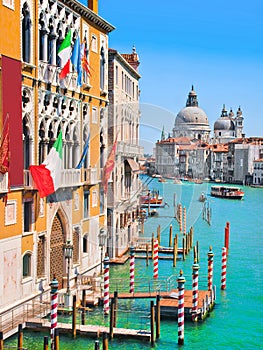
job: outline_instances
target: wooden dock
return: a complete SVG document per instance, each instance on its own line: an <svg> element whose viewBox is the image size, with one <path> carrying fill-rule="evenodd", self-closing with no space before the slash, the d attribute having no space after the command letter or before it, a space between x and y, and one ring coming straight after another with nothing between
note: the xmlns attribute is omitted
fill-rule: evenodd
<svg viewBox="0 0 263 350"><path fill-rule="evenodd" d="M149 299L156 298L157 295L160 295L160 310L162 319L170 318L177 319L178 309L178 291L179 290L175 289L168 292L148 292L126 293L118 293L118 299L143 299L141 298ZM210 310L214 307L215 297L214 291L200 290L198 292L198 310L197 315L199 320L203 320L207 315ZM192 319L192 290L184 290L184 301L185 319L188 320ZM114 298L114 295L110 293L110 298Z"/></svg>
<svg viewBox="0 0 263 350"><path fill-rule="evenodd" d="M145 341L150 341L150 337L151 335L149 331L143 330L139 330L120 328L114 328L114 338L130 338L137 339ZM98 325L77 325L76 327L77 333L83 336L87 336L93 338L97 338L101 337L105 331L109 335L109 327L102 326ZM26 322L25 327L33 331L50 332L50 323L48 320L40 319L31 319ZM57 327L60 334L72 332L72 325L67 323L58 323Z"/></svg>

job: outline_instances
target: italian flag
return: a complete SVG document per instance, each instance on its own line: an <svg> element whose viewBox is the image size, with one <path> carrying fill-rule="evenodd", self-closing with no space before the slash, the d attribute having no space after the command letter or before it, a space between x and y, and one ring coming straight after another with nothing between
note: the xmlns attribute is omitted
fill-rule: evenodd
<svg viewBox="0 0 263 350"><path fill-rule="evenodd" d="M61 67L62 69L59 76L60 79L63 79L69 74L70 70L70 60L72 48L71 45L72 34L72 30L70 29L65 38L61 44L58 51L58 56L60 57L61 61Z"/></svg>
<svg viewBox="0 0 263 350"><path fill-rule="evenodd" d="M61 181L62 156L62 132L60 131L59 135L53 146L50 151L45 160L42 164L38 166L32 165L29 168L36 187L38 190L41 198L45 197L53 193L60 187Z"/></svg>

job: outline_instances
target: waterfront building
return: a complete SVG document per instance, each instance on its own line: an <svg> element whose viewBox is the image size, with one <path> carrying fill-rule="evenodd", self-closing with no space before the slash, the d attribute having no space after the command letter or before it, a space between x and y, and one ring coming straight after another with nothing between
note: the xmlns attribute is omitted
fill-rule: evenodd
<svg viewBox="0 0 263 350"><path fill-rule="evenodd" d="M221 182L225 182L227 178L227 165L228 145L226 144L222 144L218 143L220 144L211 144L209 147L209 166L210 172L209 177L213 180L220 180Z"/></svg>
<svg viewBox="0 0 263 350"><path fill-rule="evenodd" d="M263 152L263 138L257 137L251 137L247 138L243 137L243 138L236 139L228 143L228 151L227 158L228 162L227 167L227 173L226 182L252 184L253 179L254 165L254 160L262 158Z"/></svg>
<svg viewBox="0 0 263 350"><path fill-rule="evenodd" d="M254 164L253 179L253 185L262 186L263 186L263 158L259 158L259 159L254 160Z"/></svg>
<svg viewBox="0 0 263 350"><path fill-rule="evenodd" d="M108 249L109 255L113 258L123 254L131 243L135 241L138 234L139 195L140 191L139 174L139 165L138 161L142 154L142 147L139 146L139 122L140 118L139 101L139 82L140 76L138 72L139 58L134 47L131 54L120 54L117 50L109 49L109 97L108 138L109 150L114 144L116 139L116 152L115 163L111 178L108 185L107 206L107 223L109 235L108 244Z"/></svg>
<svg viewBox="0 0 263 350"><path fill-rule="evenodd" d="M0 254L1 258L0 271L0 310L20 304L49 289L49 283L55 274L61 290L69 283L73 286L78 276L99 272L101 264L101 255L99 245L99 235L107 231L106 204L101 182L101 173L104 163L104 154L107 150L107 117L106 108L108 104L108 34L115 28L98 15L98 0L88 1L88 8L75 0L67 1L45 1L35 2L31 0L15 1L3 0L0 5L0 13L2 24L0 45L1 59L0 79L1 115L0 122L2 139L1 158L3 154L3 143L7 135L11 141L7 144L10 152L9 167L3 171L3 157L1 165L0 185L1 193L0 210L3 219L0 224ZM41 165L61 130L62 134L63 169L61 171L61 188L50 196L41 199L31 177L29 165ZM87 70L82 73L72 67L66 78L60 79L61 68L61 59L57 54L61 44L71 30L72 48L79 36L85 58ZM63 247L69 240L73 247L73 253L68 272ZM86 141L89 146L83 166L77 169ZM77 82L81 75L82 85ZM101 245L101 252L106 250Z"/></svg>

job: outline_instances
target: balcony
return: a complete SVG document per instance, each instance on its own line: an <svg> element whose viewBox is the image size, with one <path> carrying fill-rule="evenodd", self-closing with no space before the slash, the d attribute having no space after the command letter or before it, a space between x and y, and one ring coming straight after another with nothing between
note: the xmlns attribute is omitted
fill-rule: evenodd
<svg viewBox="0 0 263 350"><path fill-rule="evenodd" d="M8 173L2 174L0 172L0 193L7 193L8 191Z"/></svg>
<svg viewBox="0 0 263 350"><path fill-rule="evenodd" d="M80 186L81 184L81 170L79 169L64 169L62 170L61 171L61 186L59 187L67 187ZM28 189L32 190L36 189L31 174L29 170L24 170L24 188L30 190Z"/></svg>
<svg viewBox="0 0 263 350"><path fill-rule="evenodd" d="M90 185L94 185L99 183L98 174L98 169L96 167L85 169L84 168L83 177L83 182L86 184Z"/></svg>
<svg viewBox="0 0 263 350"><path fill-rule="evenodd" d="M119 141L117 145L117 153L120 155L128 157L134 157L143 155L143 147L135 144L131 144L123 142L124 141Z"/></svg>

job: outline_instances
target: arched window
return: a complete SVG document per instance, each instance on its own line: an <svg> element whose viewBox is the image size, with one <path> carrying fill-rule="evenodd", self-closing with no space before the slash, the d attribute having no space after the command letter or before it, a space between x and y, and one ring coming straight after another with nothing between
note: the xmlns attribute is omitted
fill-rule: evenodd
<svg viewBox="0 0 263 350"><path fill-rule="evenodd" d="M31 50L31 26L32 24L30 16L30 11L27 3L24 3L22 10L22 14L23 18L22 21L22 58L24 62L30 62Z"/></svg>
<svg viewBox="0 0 263 350"><path fill-rule="evenodd" d="M88 253L88 234L86 233L83 237L83 253Z"/></svg>
<svg viewBox="0 0 263 350"><path fill-rule="evenodd" d="M31 270L31 253L26 253L23 257L23 278L25 278L31 276L32 271Z"/></svg>
<svg viewBox="0 0 263 350"><path fill-rule="evenodd" d="M105 56L105 52L104 47L101 47L100 56L100 89L103 90L104 90L105 82L105 62L106 64Z"/></svg>

